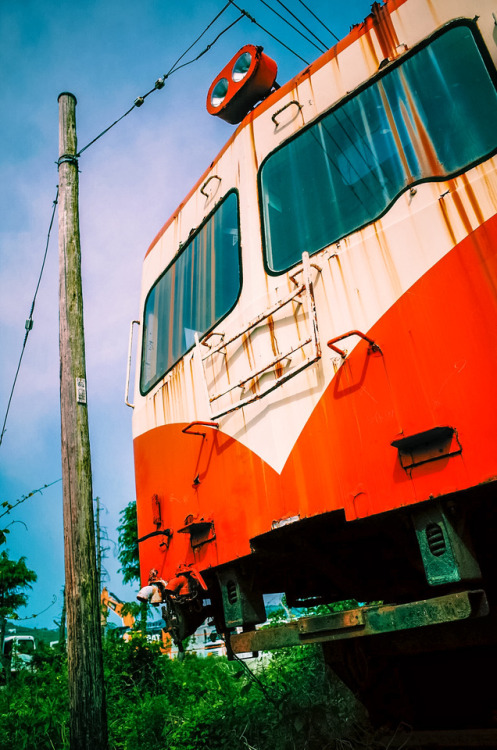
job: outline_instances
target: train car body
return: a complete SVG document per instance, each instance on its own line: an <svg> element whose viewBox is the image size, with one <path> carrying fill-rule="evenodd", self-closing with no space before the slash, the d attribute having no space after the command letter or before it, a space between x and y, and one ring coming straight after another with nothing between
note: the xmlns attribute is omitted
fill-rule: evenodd
<svg viewBox="0 0 497 750"><path fill-rule="evenodd" d="M492 527L495 519L497 370L497 25L490 0L388 0L333 48L248 113L228 142L151 244L144 261L133 429L142 584L182 579L189 606L183 613L183 632L195 629L201 616L212 615L236 652L311 640L328 641L339 651L355 643L393 643L400 632L417 633L404 650L421 651L433 628L456 630L465 648L492 641L488 623L493 615L495 558ZM291 606L346 600L385 602L379 609L358 608L353 617L311 623L281 632L279 645L261 640L255 626L264 620L263 594L284 591Z"/></svg>

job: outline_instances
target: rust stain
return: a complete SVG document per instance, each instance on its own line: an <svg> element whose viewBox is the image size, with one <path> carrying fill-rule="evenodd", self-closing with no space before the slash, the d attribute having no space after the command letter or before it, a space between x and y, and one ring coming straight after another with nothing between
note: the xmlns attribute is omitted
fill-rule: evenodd
<svg viewBox="0 0 497 750"><path fill-rule="evenodd" d="M301 336L300 335L299 316L299 311L301 306L294 303L292 303L292 310L298 337L300 341Z"/></svg>
<svg viewBox="0 0 497 750"><path fill-rule="evenodd" d="M242 345L248 359L249 365L251 368L254 367L253 354L252 347L250 339L250 335L246 333L242 335Z"/></svg>
<svg viewBox="0 0 497 750"><path fill-rule="evenodd" d="M256 174L258 170L258 163L256 147L254 131L254 126L253 121L251 121L248 128L251 142Z"/></svg>
<svg viewBox="0 0 497 750"><path fill-rule="evenodd" d="M312 105L315 106L316 104L313 87L312 82L312 77L309 75L308 79L311 96Z"/></svg>
<svg viewBox="0 0 497 750"><path fill-rule="evenodd" d="M364 37L359 37L359 43L363 51L364 57L369 65L371 59L374 68L378 68L380 62L377 55L373 40L369 32L364 35Z"/></svg>
<svg viewBox="0 0 497 750"><path fill-rule="evenodd" d="M371 8L371 14L373 22L373 27L376 33L384 58L393 59L398 56L399 41L394 27L392 21L388 7L377 2L374 2Z"/></svg>
<svg viewBox="0 0 497 750"><path fill-rule="evenodd" d="M409 182L414 179L411 174L407 159L402 146L402 142L396 126L395 119L392 111L385 91L383 85L380 80L378 87L391 132L394 139L398 155L401 161L406 175Z"/></svg>
<svg viewBox="0 0 497 750"><path fill-rule="evenodd" d="M431 13L433 18L435 21L437 26L440 25L440 21L438 16L433 5L432 0L426 0L426 3Z"/></svg>
<svg viewBox="0 0 497 750"><path fill-rule="evenodd" d="M484 222L484 217L480 206L473 189L470 183L466 174L462 174L461 179L465 188L465 190L478 222L478 225L482 225Z"/></svg>
<svg viewBox="0 0 497 750"><path fill-rule="evenodd" d="M404 75L402 69L399 69L399 75L414 122L414 129L412 126L410 119L403 103L401 102L401 110L403 115L403 119L412 142L416 145L416 153L421 164L424 173L434 176L442 176L445 171L439 160L429 135L417 110L415 102Z"/></svg>
<svg viewBox="0 0 497 750"><path fill-rule="evenodd" d="M478 165L476 168L477 171L484 184L494 208L497 207L497 193L496 188L495 173L492 171L491 173L487 173L485 169L482 165Z"/></svg>
<svg viewBox="0 0 497 750"><path fill-rule="evenodd" d="M454 205L460 217L464 227L467 234L471 233L473 229L472 225L462 200L457 190L457 183L453 180L449 180L448 183L454 203Z"/></svg>
<svg viewBox="0 0 497 750"><path fill-rule="evenodd" d="M164 385L161 389L161 395L162 409L164 421L164 425L165 424L167 423L166 414L165 400L164 395L165 388Z"/></svg>
<svg viewBox="0 0 497 750"><path fill-rule="evenodd" d="M442 195L438 202L444 221L448 230L451 241L454 246L456 242L456 237L449 217L446 204Z"/></svg>
<svg viewBox="0 0 497 750"><path fill-rule="evenodd" d="M274 330L275 325L274 324L273 316L269 316L267 320L270 336L271 341L271 345L274 357L278 357L280 354ZM280 378L283 373L283 366L282 362L278 362L275 367L275 374L277 379Z"/></svg>
<svg viewBox="0 0 497 750"><path fill-rule="evenodd" d="M274 332L274 320L271 314L267 319L268 326L270 334L272 350L274 356L278 356L279 352Z"/></svg>
<svg viewBox="0 0 497 750"><path fill-rule="evenodd" d="M228 384L230 384L231 380L230 382L229 363L228 365L229 359L227 349L225 349L226 354L223 354L223 361L227 379Z"/></svg>
<svg viewBox="0 0 497 750"><path fill-rule="evenodd" d="M388 273L389 278L396 293L400 295L402 292L402 286L396 268L395 264L392 258L390 250L383 231L380 222L375 222L373 225L377 242L386 268Z"/></svg>

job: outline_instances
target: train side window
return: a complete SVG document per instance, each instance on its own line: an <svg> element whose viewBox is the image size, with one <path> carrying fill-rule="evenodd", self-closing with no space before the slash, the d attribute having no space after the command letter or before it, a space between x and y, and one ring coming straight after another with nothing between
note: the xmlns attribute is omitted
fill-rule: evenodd
<svg viewBox="0 0 497 750"><path fill-rule="evenodd" d="M142 396L155 385L194 344L195 333L203 335L226 315L235 305L241 289L241 271L239 227L238 194L234 191L229 193L180 252L149 292L145 303L140 387Z"/></svg>
<svg viewBox="0 0 497 750"><path fill-rule="evenodd" d="M282 273L300 261L303 251L313 254L380 217L403 191L415 182L430 179L444 179L488 157L497 148L497 96L494 84L471 29L466 24L458 24L437 37L374 82L314 123L270 155L262 165L259 175L265 262L268 273Z"/></svg>

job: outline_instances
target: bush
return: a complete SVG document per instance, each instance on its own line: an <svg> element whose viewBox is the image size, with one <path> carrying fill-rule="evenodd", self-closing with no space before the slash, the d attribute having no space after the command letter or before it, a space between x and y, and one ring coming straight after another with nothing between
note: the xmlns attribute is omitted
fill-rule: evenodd
<svg viewBox="0 0 497 750"><path fill-rule="evenodd" d="M340 739L348 739L352 744L358 735L356 723L357 705L342 684L328 677L319 647L308 646L275 652L272 656L251 666L252 675L240 661L229 662L221 657L200 658L187 654L184 661L172 660L160 653L158 644L146 642L139 638L129 644L113 636L105 640L104 651L110 750L228 750L323 750L338 747ZM67 669L63 655L50 652L39 659L36 671L20 673L10 686L0 692L0 750L68 750Z"/></svg>

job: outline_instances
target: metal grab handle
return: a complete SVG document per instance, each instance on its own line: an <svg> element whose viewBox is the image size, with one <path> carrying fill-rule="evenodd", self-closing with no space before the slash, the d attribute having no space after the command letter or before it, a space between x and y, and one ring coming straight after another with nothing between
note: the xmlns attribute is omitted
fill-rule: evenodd
<svg viewBox="0 0 497 750"><path fill-rule="evenodd" d="M129 402L129 389L131 366L132 351L133 331L133 327L135 324L139 326L141 321L136 320L132 320L130 327L129 343L128 352L128 361L126 378L125 393L125 404L131 408L134 408L134 404Z"/></svg>
<svg viewBox="0 0 497 750"><path fill-rule="evenodd" d="M373 352L380 352L382 355L382 351L378 344L376 343L370 338L363 333L357 330L352 330L340 336L334 338L327 342L327 346L340 355L344 360L347 355L346 351L341 349L333 344L337 342L352 335L356 335L365 340L370 344L368 351L368 353Z"/></svg>
<svg viewBox="0 0 497 750"><path fill-rule="evenodd" d="M209 198L209 194L205 191L206 186L208 185L211 180L216 179L220 182L221 182L221 178L217 175L211 175L203 184L200 189L200 192L207 198Z"/></svg>
<svg viewBox="0 0 497 750"><path fill-rule="evenodd" d="M214 336L218 336L222 339L224 339L225 334L221 332L212 331L206 335L201 341L200 343L205 346L206 346L211 349L211 345L207 343L210 338Z"/></svg>
<svg viewBox="0 0 497 750"><path fill-rule="evenodd" d="M214 429L218 429L220 424L216 422L204 421L194 421L189 424L184 428L182 429L182 433L190 435L196 435L201 436L205 438L207 433L191 430L192 427L201 426L210 427Z"/></svg>
<svg viewBox="0 0 497 750"><path fill-rule="evenodd" d="M301 104L296 100L292 100L286 104L281 108L274 113L271 118L276 127L279 127L280 123L276 119L279 114L280 114L292 105L297 106L299 112L303 108ZM299 114L297 113L296 117Z"/></svg>

